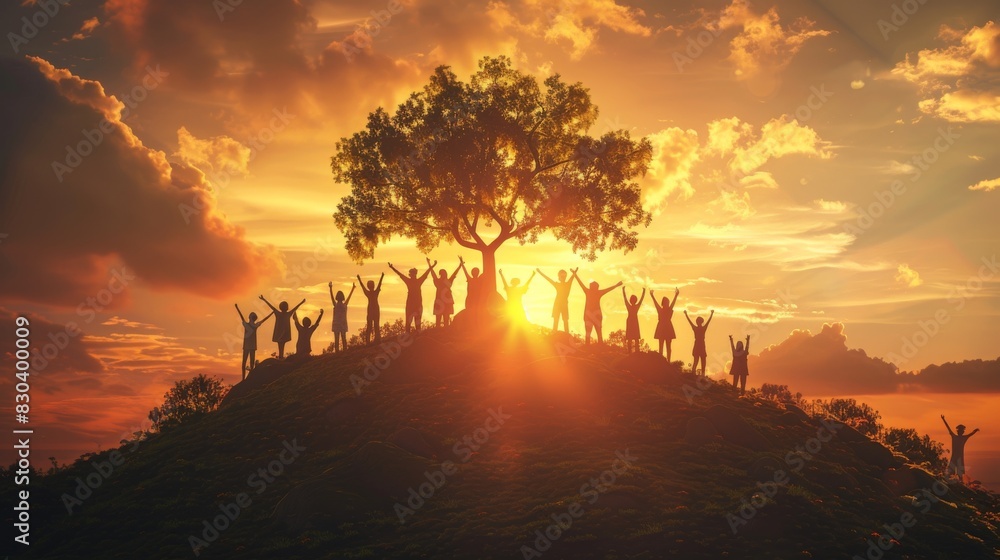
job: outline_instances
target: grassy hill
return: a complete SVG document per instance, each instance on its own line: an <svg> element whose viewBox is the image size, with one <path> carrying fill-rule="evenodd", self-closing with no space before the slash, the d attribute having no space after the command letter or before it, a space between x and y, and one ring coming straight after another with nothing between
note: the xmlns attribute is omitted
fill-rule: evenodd
<svg viewBox="0 0 1000 560"><path fill-rule="evenodd" d="M191 537L205 540L199 558L566 558L863 558L883 533L895 532L882 558L991 558L1000 550L1000 502L994 494L941 483L847 427L832 428L792 407L738 396L732 388L684 373L655 354L626 355L614 347L580 347L572 337L504 327L482 330L460 325L333 355L263 364L213 414L111 452L106 452L32 482L32 546L21 558L194 558ZM89 476L101 484L68 513L64 500ZM213 520L224 530L204 533Z"/></svg>

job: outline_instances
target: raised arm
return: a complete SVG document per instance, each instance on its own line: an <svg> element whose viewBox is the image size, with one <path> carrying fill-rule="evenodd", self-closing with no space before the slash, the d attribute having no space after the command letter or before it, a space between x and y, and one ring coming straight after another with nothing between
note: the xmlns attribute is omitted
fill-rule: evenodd
<svg viewBox="0 0 1000 560"><path fill-rule="evenodd" d="M296 327L301 328L301 325L297 317L297 313L298 312L294 311L292 313L293 321L296 326Z"/></svg>
<svg viewBox="0 0 1000 560"><path fill-rule="evenodd" d="M369 292L361 278L360 275L357 275L358 284L361 288L364 294L367 296L369 295Z"/></svg>
<svg viewBox="0 0 1000 560"><path fill-rule="evenodd" d="M324 312L324 310L320 309L319 315L316 321L312 326L312 330L315 330L319 325L322 320Z"/></svg>
<svg viewBox="0 0 1000 560"><path fill-rule="evenodd" d="M450 281L454 281L457 276L457 275L462 268L462 264L460 263L456 268L449 278Z"/></svg>
<svg viewBox="0 0 1000 560"><path fill-rule="evenodd" d="M684 310L684 315L687 320L687 321L692 328L696 327L695 326L693 322L691 320L688 314L687 310Z"/></svg>
<svg viewBox="0 0 1000 560"><path fill-rule="evenodd" d="M622 293L623 301L627 309L629 306L629 304L627 296L625 287L623 286L621 292L622 290Z"/></svg>
<svg viewBox="0 0 1000 560"><path fill-rule="evenodd" d="M260 319L257 323L257 325L261 325L271 317L273 316L273 312L270 313L262 319Z"/></svg>
<svg viewBox="0 0 1000 560"><path fill-rule="evenodd" d="M382 272L378 283L376 287L376 290L380 290L382 286L385 274Z"/></svg>
<svg viewBox="0 0 1000 560"><path fill-rule="evenodd" d="M981 430L977 428L968 434L968 437L970 437L974 435L980 431Z"/></svg>
<svg viewBox="0 0 1000 560"><path fill-rule="evenodd" d="M574 270L573 279L574 277L582 290L587 291L587 288L583 283L578 276Z"/></svg>
<svg viewBox="0 0 1000 560"><path fill-rule="evenodd" d="M729 340L731 348L731 351L735 354L736 349L735 348L733 337L732 335L729 335Z"/></svg>
<svg viewBox="0 0 1000 560"><path fill-rule="evenodd" d="M601 291L600 294L602 296L614 290L619 287L623 286L623 282L619 281L618 283L606 289Z"/></svg>
<svg viewBox="0 0 1000 560"><path fill-rule="evenodd" d="M246 320L239 307L238 308L238 304L235 304L236 310L237 310L239 315L242 322L246 323Z"/></svg>
<svg viewBox="0 0 1000 560"><path fill-rule="evenodd" d="M945 425L950 435L953 436L955 435L947 421L944 415L941 415L941 418Z"/></svg>
<svg viewBox="0 0 1000 560"><path fill-rule="evenodd" d="M677 299L679 294L679 288L675 288L675 294L670 304L671 309L673 309L676 304Z"/></svg>
<svg viewBox="0 0 1000 560"><path fill-rule="evenodd" d="M655 294L655 290L650 290L650 294L652 302L654 306L658 312L662 309L660 305L656 299Z"/></svg>
<svg viewBox="0 0 1000 560"><path fill-rule="evenodd" d="M508 287L508 285L504 275L502 271L502 269L498 271L502 281L505 291Z"/></svg>
<svg viewBox="0 0 1000 560"><path fill-rule="evenodd" d="M556 282L549 277L540 270L541 269L535 268L536 272L552 285L555 286Z"/></svg>
<svg viewBox="0 0 1000 560"><path fill-rule="evenodd" d="M714 310L711 310L709 318L706 320L705 327L707 328L711 322L713 317L714 317Z"/></svg>
<svg viewBox="0 0 1000 560"><path fill-rule="evenodd" d="M745 350L749 355L750 351L750 336L749 333L746 337L745 346Z"/></svg>
<svg viewBox="0 0 1000 560"><path fill-rule="evenodd" d="M529 277L525 284L524 288L526 290L532 281L535 276L536 272L532 270L532 274Z"/></svg>
<svg viewBox="0 0 1000 560"><path fill-rule="evenodd" d="M467 270L465 266L464 260L460 255L459 258L459 269L463 271L465 277L467 282L471 279L471 277Z"/></svg>
<svg viewBox="0 0 1000 560"><path fill-rule="evenodd" d="M336 303L334 296L334 294L332 288L332 281L328 283L328 285L329 293L332 305L335 305Z"/></svg>
<svg viewBox="0 0 1000 560"><path fill-rule="evenodd" d="M399 276L405 282L408 278L402 273L394 267L392 263L388 263L389 268ZM384 272L383 275L384 277Z"/></svg>
<svg viewBox="0 0 1000 560"><path fill-rule="evenodd" d="M345 305L349 304L350 301L357 286L357 285L352 283L352 287L348 295L345 300Z"/></svg>
<svg viewBox="0 0 1000 560"><path fill-rule="evenodd" d="M277 312L277 309L262 295L260 295L259 298L260 299L273 311L271 312Z"/></svg>
<svg viewBox="0 0 1000 560"><path fill-rule="evenodd" d="M419 277L420 282L424 282L430 273L431 274L433 271L433 267L437 266L437 261L434 261L432 265L429 258L427 259L428 269L424 273L424 274Z"/></svg>
<svg viewBox="0 0 1000 560"><path fill-rule="evenodd" d="M295 312L300 306L306 302L306 300L305 298L302 300L291 309L292 312Z"/></svg>
<svg viewBox="0 0 1000 560"><path fill-rule="evenodd" d="M643 288L642 293L637 303L637 307L641 306L644 300L644 298L646 294L646 290L647 289Z"/></svg>

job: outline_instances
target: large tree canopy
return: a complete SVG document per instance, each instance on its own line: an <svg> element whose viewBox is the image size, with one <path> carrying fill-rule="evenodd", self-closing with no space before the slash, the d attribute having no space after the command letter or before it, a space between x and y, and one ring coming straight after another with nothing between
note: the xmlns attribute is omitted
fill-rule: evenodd
<svg viewBox="0 0 1000 560"><path fill-rule="evenodd" d="M642 208L640 187L635 180L647 171L652 149L647 139L633 140L627 130L609 131L599 137L587 135L599 112L582 84L567 84L554 74L542 83L513 68L508 57L486 58L468 83L462 83L448 67L440 66L423 89L414 93L391 115L381 108L370 114L365 129L339 141L331 163L336 181L351 185L351 193L341 200L333 217L346 238L346 249L357 263L374 257L375 248L395 236L413 237L419 250L427 254L445 240L482 252L486 279L494 290L495 250L507 240L516 239L523 244L536 241L540 232L547 231L571 244L573 250L591 261L604 249L631 251L637 244L636 226L649 224L652 216Z"/></svg>

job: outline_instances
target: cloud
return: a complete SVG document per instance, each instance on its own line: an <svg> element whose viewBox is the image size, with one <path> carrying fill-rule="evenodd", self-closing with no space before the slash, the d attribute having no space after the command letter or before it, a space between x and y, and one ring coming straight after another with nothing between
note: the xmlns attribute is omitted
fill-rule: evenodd
<svg viewBox="0 0 1000 560"><path fill-rule="evenodd" d="M1000 78L1000 26L991 21L980 27L973 27L965 32L943 27L938 38L950 44L942 48L921 50L913 57L907 54L905 60L897 64L891 72L895 76L917 85L920 91L927 96L917 104L922 112L940 117L951 122L1000 122L1000 96L995 94L995 85Z"/></svg>
<svg viewBox="0 0 1000 560"><path fill-rule="evenodd" d="M199 169L206 173L218 173L223 172L230 173L240 176L246 176L249 172L248 167L252 149L227 136L218 136L206 139L199 139L193 136L183 125L178 131L178 148L174 155L186 164Z"/></svg>
<svg viewBox="0 0 1000 560"><path fill-rule="evenodd" d="M1000 187L1000 178L995 178L997 179L985 180L980 181L974 185L968 186L969 190L976 190L988 192L992 191Z"/></svg>
<svg viewBox="0 0 1000 560"><path fill-rule="evenodd" d="M773 90L777 75L789 65L792 59L809 39L830 35L830 31L814 29L815 23L803 17L785 28L781 24L777 9L773 7L763 14L755 13L747 0L733 0L732 4L723 10L717 23L710 27L714 30L739 29L739 33L731 40L729 60L733 65L737 80L756 81L761 93Z"/></svg>
<svg viewBox="0 0 1000 560"><path fill-rule="evenodd" d="M113 309L128 303L127 276L136 275L140 283L158 290L177 290L218 299L252 288L260 279L279 270L279 262L273 250L247 242L243 230L232 225L217 212L203 175L196 169L168 162L164 153L146 147L119 118L124 105L112 96L107 96L99 82L82 79L35 57L29 61L0 60L2 80L18 84L18 88L6 88L0 96L8 115L7 133L19 142L0 145L0 161L8 162L0 191L8 202L0 212L0 228L10 236L4 241L4 261L0 261L0 290L8 299L71 307L112 290L107 306ZM188 204L202 209L186 217L180 209Z"/></svg>
<svg viewBox="0 0 1000 560"><path fill-rule="evenodd" d="M811 395L838 395L887 393L896 391L898 382L895 366L876 357L869 357L864 350L848 348L844 325L840 323L823 324L820 332L814 335L809 330L793 330L786 340L763 349L759 354L750 356L749 362L751 378L760 383L786 384L794 391L799 391Z"/></svg>
<svg viewBox="0 0 1000 560"><path fill-rule="evenodd" d="M788 116L783 116L771 119L761 127L759 134L754 133L753 126L735 117L713 121L708 126L708 138L705 149L707 155L729 156L728 164L731 172L742 178L747 176L771 160L789 155L805 155L818 157L822 159L831 159L833 155L828 142L822 140L816 131L810 127L799 124L796 119L789 120Z"/></svg>
<svg viewBox="0 0 1000 560"><path fill-rule="evenodd" d="M64 39L63 42L67 42L73 40L82 40L90 36L100 24L98 17L92 17L84 21L79 30L72 35L69 39Z"/></svg>
<svg viewBox="0 0 1000 560"><path fill-rule="evenodd" d="M691 170L700 159L698 135L696 131L673 127L646 136L653 146L653 154L649 169L646 173L644 194L648 205L657 206L661 204L670 196L675 194L681 198L689 198L695 193L691 181Z"/></svg>
<svg viewBox="0 0 1000 560"><path fill-rule="evenodd" d="M639 22L645 13L640 9L619 4L614 0L542 0L540 1L490 2L488 11L496 24L503 29L517 29L526 34L544 38L547 42L555 44L568 44L571 59L578 60L596 48L597 39L601 28L630 35L648 37L653 30Z"/></svg>
<svg viewBox="0 0 1000 560"><path fill-rule="evenodd" d="M911 382L928 392L949 392L962 393L985 392L1000 392L1000 358L993 360L968 360L956 363L951 362L939 365L930 365L911 377Z"/></svg>
<svg viewBox="0 0 1000 560"><path fill-rule="evenodd" d="M897 268L897 272L894 279L900 284L907 287L917 287L923 284L923 281L920 277L919 273L911 268L906 264L900 264Z"/></svg>

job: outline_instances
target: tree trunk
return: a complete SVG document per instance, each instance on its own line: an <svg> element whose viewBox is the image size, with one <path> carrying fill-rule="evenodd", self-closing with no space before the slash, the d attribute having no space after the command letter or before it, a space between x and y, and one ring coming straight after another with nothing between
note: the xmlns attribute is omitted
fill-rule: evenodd
<svg viewBox="0 0 1000 560"><path fill-rule="evenodd" d="M482 282L482 304L487 311L493 314L502 312L505 299L498 293L495 255L496 247L490 248L488 247L480 250L482 255L483 265L481 272Z"/></svg>

